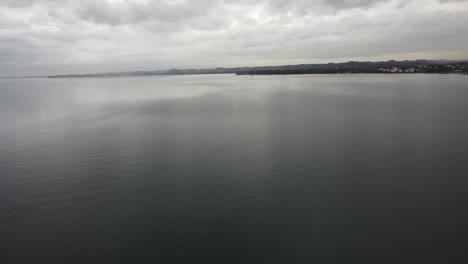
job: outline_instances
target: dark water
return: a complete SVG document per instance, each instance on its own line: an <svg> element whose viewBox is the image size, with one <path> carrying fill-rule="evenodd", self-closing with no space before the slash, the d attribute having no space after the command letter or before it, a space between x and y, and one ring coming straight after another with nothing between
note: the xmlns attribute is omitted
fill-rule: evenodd
<svg viewBox="0 0 468 264"><path fill-rule="evenodd" d="M352 263L467 263L468 243L468 77L452 75L372 75L248 76L213 75L203 76L97 79L62 79L0 80L0 263Z"/></svg>

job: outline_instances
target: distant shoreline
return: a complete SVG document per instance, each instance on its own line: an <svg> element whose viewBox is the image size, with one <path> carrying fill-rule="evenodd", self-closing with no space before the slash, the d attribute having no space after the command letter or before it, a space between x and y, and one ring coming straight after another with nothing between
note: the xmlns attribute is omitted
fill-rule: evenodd
<svg viewBox="0 0 468 264"><path fill-rule="evenodd" d="M401 61L389 60L391 61L369 62L362 62L354 61L339 63L315 64L303 64L275 66L242 67L226 68L196 69L176 69L152 71L138 71L79 74L54 75L46 76L48 78L77 78L100 77L121 77L167 75L209 74L225 74L248 75L279 75L302 74L352 74L381 73L390 74L403 73L407 74L422 73L445 73L468 74L468 60L410 60Z"/></svg>
<svg viewBox="0 0 468 264"><path fill-rule="evenodd" d="M333 73L302 73L293 72L289 73L198 73L176 74L166 74L132 75L103 75L97 76L91 75L69 76L54 76L32 77L12 77L0 78L1 79L18 79L35 78L58 79L69 79L92 78L114 78L137 77L172 76L178 76L201 75L231 75L244 76L267 75L271 76L278 75L354 75L359 74L380 75L378 74L387 75L421 75L430 74L453 75L468 75L468 73L443 72L413 73L394 73L372 72L353 72L339 73L341 72Z"/></svg>
<svg viewBox="0 0 468 264"><path fill-rule="evenodd" d="M17 77L0 77L0 79L31 79L44 78L48 78L48 76L19 76Z"/></svg>
<svg viewBox="0 0 468 264"><path fill-rule="evenodd" d="M150 71L107 72L103 73L75 74L54 75L40 76L0 77L0 79L52 78L85 78L108 77L168 76L183 75L220 74L253 75L288 75L319 74L422 74L426 73L443 74L457 74L468 75L468 60L427 60L399 61L389 60L391 61L371 62L362 62L354 61L339 63L315 64L305 64L274 66L241 67L227 68L191 69L177 69Z"/></svg>

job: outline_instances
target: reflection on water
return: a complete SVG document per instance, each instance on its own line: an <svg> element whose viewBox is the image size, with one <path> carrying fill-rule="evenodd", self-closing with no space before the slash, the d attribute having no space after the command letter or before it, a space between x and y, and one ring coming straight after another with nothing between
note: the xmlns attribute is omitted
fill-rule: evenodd
<svg viewBox="0 0 468 264"><path fill-rule="evenodd" d="M41 263L45 261L71 263L103 262L220 263L372 263L381 262L398 263L456 259L465 254L467 242L460 234L466 233L467 187L468 126L464 117L468 110L468 81L465 76L415 75L342 75L262 76L202 75L132 78L48 79L18 79L0 80L0 241L2 263Z"/></svg>

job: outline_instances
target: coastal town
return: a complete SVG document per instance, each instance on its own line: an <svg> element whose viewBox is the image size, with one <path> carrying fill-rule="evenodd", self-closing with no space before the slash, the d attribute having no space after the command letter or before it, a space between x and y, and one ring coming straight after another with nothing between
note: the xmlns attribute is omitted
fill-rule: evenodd
<svg viewBox="0 0 468 264"><path fill-rule="evenodd" d="M426 65L426 64L415 67L403 68L405 67L383 67L378 69L378 72L383 73L451 73L468 74L468 66L465 62L465 64L459 64L437 65Z"/></svg>

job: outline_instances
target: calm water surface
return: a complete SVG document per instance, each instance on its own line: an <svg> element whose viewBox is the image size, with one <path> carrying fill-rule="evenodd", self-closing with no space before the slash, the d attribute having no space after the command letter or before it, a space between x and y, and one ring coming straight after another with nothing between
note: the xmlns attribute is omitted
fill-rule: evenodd
<svg viewBox="0 0 468 264"><path fill-rule="evenodd" d="M468 253L468 77L452 75L333 75L265 76L202 75L132 78L46 79L0 79L0 263L352 263L465 263Z"/></svg>

